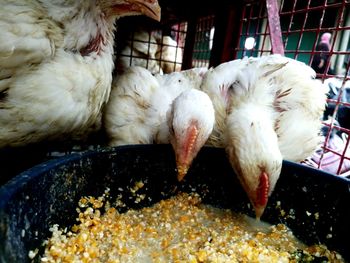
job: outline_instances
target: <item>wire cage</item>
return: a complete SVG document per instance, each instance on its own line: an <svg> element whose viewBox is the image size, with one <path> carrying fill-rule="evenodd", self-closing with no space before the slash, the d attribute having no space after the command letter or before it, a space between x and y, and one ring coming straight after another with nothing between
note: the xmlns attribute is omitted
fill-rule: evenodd
<svg viewBox="0 0 350 263"><path fill-rule="evenodd" d="M195 31L190 35L187 34L188 24L189 22L185 20L174 21L170 24L161 25L149 24L145 26L145 23L141 23L139 18L132 17L128 17L119 22L118 25L116 56L116 63L117 71L121 72L129 66L140 66L146 68L153 74L164 74L189 68L196 67L209 67L211 51L213 45L214 29L214 15L198 17L195 22ZM190 61L187 66L183 66L185 44L187 35L191 39L193 47L190 53Z"/></svg>
<svg viewBox="0 0 350 263"><path fill-rule="evenodd" d="M199 18L196 25L195 44L192 57L192 67L209 67L210 56L213 43L213 39L215 31L214 22L215 15L212 15Z"/></svg>
<svg viewBox="0 0 350 263"><path fill-rule="evenodd" d="M118 72L122 72L126 68L130 66L140 66L148 69L151 73L156 74L170 73L176 71L180 71L182 66L182 62L184 43L186 36L187 22L175 21L171 24L157 24L144 18L132 17L128 17L120 20L118 24L116 51L116 68Z"/></svg>
<svg viewBox="0 0 350 263"><path fill-rule="evenodd" d="M211 67L230 60L250 56L262 56L274 53L279 53L312 66L317 57L325 57L322 68L316 76L329 86L328 106L325 111L323 121L324 142L322 149L306 160L305 163L338 175L345 176L350 175L350 151L348 151L350 128L350 72L349 68L350 46L350 0L247 0L235 1L219 0L220 3L178 0L180 1L159 0L162 10L162 19L161 24L144 17L128 17L120 19L117 25L115 53L115 68L118 74L131 64L146 67L154 74L163 74L195 67ZM3 169L0 179L0 184L20 172L34 165L46 160L81 150L98 148L105 144L103 131L99 131L86 143L72 143L48 145L44 143L38 148L28 147L20 150L0 151L0 166L9 168L10 172ZM324 33L331 33L331 39L328 51L320 50L318 46Z"/></svg>

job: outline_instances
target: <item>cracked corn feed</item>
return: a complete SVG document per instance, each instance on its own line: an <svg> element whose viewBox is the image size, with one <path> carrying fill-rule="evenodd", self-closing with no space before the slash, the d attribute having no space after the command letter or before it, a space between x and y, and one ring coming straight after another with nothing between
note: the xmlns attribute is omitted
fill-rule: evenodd
<svg viewBox="0 0 350 263"><path fill-rule="evenodd" d="M320 245L307 247L299 242L287 227L281 224L273 226L262 224L256 224L255 220L243 215L234 213L230 210L220 209L201 203L200 197L195 194L182 193L167 200L162 200L151 207L147 207L140 210L130 210L125 213L120 213L101 197L97 199L90 197L82 198L79 203L79 224L72 227L69 231L61 229L56 225L51 228L52 236L45 243L45 251L41 258L41 262L188 262L311 262L316 258L322 262L344 262L339 254L330 251L324 246ZM100 211L104 205L106 212L102 215Z"/></svg>

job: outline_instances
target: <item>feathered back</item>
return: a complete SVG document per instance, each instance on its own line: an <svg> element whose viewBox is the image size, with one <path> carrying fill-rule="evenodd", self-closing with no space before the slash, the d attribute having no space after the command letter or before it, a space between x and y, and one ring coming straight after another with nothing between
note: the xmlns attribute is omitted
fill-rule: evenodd
<svg viewBox="0 0 350 263"><path fill-rule="evenodd" d="M131 142L144 144L153 142L153 130L158 127L151 128L155 125L149 119L147 125L145 125L144 120L148 119L149 111L152 110L151 105L151 101L156 91L159 90L159 83L147 69L141 67L135 66L129 68L122 74L115 77L112 84L112 89L109 102L106 107L104 115L104 122L107 133L110 138L110 145L119 145L126 144ZM156 112L154 112L153 116L157 117Z"/></svg>
<svg viewBox="0 0 350 263"><path fill-rule="evenodd" d="M204 75L203 80L200 86L200 89L208 94L212 101L215 109L215 125L212 133L210 137L207 142L207 145L218 147L225 147L225 141L226 121L227 113L231 105L229 88L230 90L232 85L237 80L238 76L243 68L245 68L248 63L248 59L239 59L223 63L214 68L210 68L206 74Z"/></svg>
<svg viewBox="0 0 350 263"><path fill-rule="evenodd" d="M119 55L120 55L117 61L117 71L122 72L130 66L140 66L146 68L154 74L160 73L163 74L163 72L156 58L156 53L158 49L157 41L151 32L144 30L139 29L134 32L130 32L127 37L128 39L127 43L122 43L123 47Z"/></svg>
<svg viewBox="0 0 350 263"><path fill-rule="evenodd" d="M162 75L153 76L147 69L136 66L128 68L124 73L116 76L113 82L111 95L104 114L104 122L107 133L110 137L110 145L134 144L157 143L165 143L169 142L169 128L166 119L166 115L174 99L180 95L183 91L196 88L198 89L206 69L193 69L185 71Z"/></svg>
<svg viewBox="0 0 350 263"><path fill-rule="evenodd" d="M315 73L313 69L301 62L278 55L272 55L264 57L240 59L221 64L215 68L210 69L204 77L201 89L209 94L213 102L216 112L216 124L212 135L207 143L215 146L224 147L226 143L224 139L227 121L227 115L241 106L246 104L266 106L266 110L271 111L271 120L279 140L280 150L284 158L294 161L299 161L310 155L320 142L319 131L321 127L320 119L325 108L327 88L319 80L315 79ZM298 146L290 141L299 142L303 147Z"/></svg>
<svg viewBox="0 0 350 263"><path fill-rule="evenodd" d="M48 139L65 138L68 134L73 137L88 133L90 128L99 122L100 112L103 105L108 99L112 78L111 74L113 66L112 56L114 21L107 21L101 15L101 10L90 2L79 1L67 3L60 1L2 1L0 13L0 44L0 147L19 146ZM82 55L86 46L89 50L89 43L94 43L96 34L105 41L96 41L96 50L92 49L89 54Z"/></svg>
<svg viewBox="0 0 350 263"><path fill-rule="evenodd" d="M156 53L156 57L159 61L161 67L164 73L170 73L175 71L179 71L181 70L182 58L183 55L182 48L178 47L178 43L173 39L169 36L164 36L158 39L159 47Z"/></svg>
<svg viewBox="0 0 350 263"><path fill-rule="evenodd" d="M265 77L271 80L276 88L273 107L278 116L275 125L275 130L279 140L279 147L284 159L300 162L310 155L320 144L323 139L319 136L321 127L321 120L324 109L325 111L327 89L319 80L315 79L316 74L312 68L298 61L277 55L262 58L259 60L257 70L262 67L269 69L281 64L281 68ZM258 85L261 83L259 79Z"/></svg>

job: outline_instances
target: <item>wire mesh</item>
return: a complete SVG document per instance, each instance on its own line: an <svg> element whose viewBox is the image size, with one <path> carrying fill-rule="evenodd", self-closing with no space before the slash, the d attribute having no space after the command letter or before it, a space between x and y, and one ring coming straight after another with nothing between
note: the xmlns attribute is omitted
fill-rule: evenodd
<svg viewBox="0 0 350 263"><path fill-rule="evenodd" d="M208 67L209 65L210 58L214 35L215 30L214 25L214 21L215 15L212 15L199 18L196 25L195 43L192 58L192 67Z"/></svg>
<svg viewBox="0 0 350 263"><path fill-rule="evenodd" d="M323 116L323 126L324 143L321 151L317 152L319 159L309 159L305 161L310 165L343 176L350 176L350 152L349 147L350 121L350 73L349 69L350 45L350 0L279 0L279 13L282 37L285 56L299 60L313 67L317 74L317 78L321 79L329 88L328 103ZM235 48L232 52L238 59L247 56L262 56L272 53L271 36L269 29L266 1L252 0L245 2L240 22L240 38ZM326 44L327 32L331 40Z"/></svg>
<svg viewBox="0 0 350 263"><path fill-rule="evenodd" d="M167 25L163 28L153 27L140 27L130 28L130 24L124 23L118 26L117 40L120 41L117 43L116 66L118 71L122 71L129 66L140 66L148 69L154 74L158 73L162 74L181 70L184 46L186 36L187 26L187 22L181 22L171 25Z"/></svg>
<svg viewBox="0 0 350 263"><path fill-rule="evenodd" d="M122 71L127 67L135 65L141 66L147 68L154 74L158 73L162 74L181 70L185 45L185 41L187 36L187 28L188 24L185 20L171 25L167 25L161 28L141 27L131 28L129 23L122 23L118 25L117 45L116 60L117 71ZM189 67L208 67L213 43L214 33L214 15L210 15L196 18L196 30L194 36L194 47L191 53L192 61Z"/></svg>

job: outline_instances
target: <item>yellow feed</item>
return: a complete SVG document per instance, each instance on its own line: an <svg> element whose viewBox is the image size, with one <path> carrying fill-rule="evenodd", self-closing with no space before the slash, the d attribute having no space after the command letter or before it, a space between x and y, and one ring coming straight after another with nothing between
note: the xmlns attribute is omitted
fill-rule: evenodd
<svg viewBox="0 0 350 263"><path fill-rule="evenodd" d="M344 262L340 255L334 252L330 252L325 246L317 246L307 247L296 240L286 226L280 225L271 226L262 223L258 224L255 220L243 215L234 213L229 210L219 209L201 203L199 195L182 193L170 199L161 201L153 206L137 210L130 210L122 215L106 201L104 196L97 199L92 197L82 198L79 203L79 224L74 226L68 231L64 231L56 225L52 227L52 237L46 241L45 253L41 258L41 262L188 262L311 262L306 259L312 259L312 255L323 257L330 262ZM100 211L103 206L107 212L102 215Z"/></svg>

